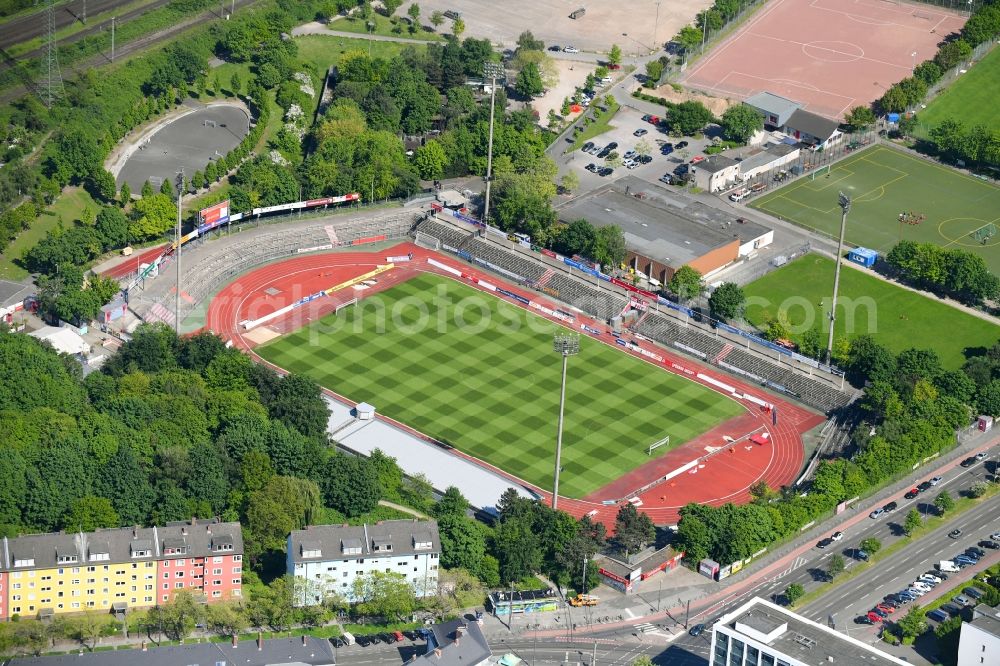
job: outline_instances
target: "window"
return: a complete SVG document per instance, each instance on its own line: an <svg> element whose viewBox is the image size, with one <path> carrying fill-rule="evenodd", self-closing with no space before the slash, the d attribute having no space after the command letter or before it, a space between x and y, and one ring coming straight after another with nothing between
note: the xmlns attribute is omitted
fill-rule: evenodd
<svg viewBox="0 0 1000 666"><path fill-rule="evenodd" d="M179 559L175 562L177 562L176 566L183 566L186 564L186 560L184 559Z"/></svg>
<svg viewBox="0 0 1000 666"><path fill-rule="evenodd" d="M21 583L15 583L13 584L12 585L12 589L21 589Z"/></svg>
<svg viewBox="0 0 1000 666"><path fill-rule="evenodd" d="M743 660L744 644L742 641L732 638L731 641L731 648L729 658L729 662L730 666L741 666Z"/></svg>
<svg viewBox="0 0 1000 666"><path fill-rule="evenodd" d="M178 578L183 578L185 574L185 572L183 571L179 571L175 572L175 577Z"/></svg>
<svg viewBox="0 0 1000 666"><path fill-rule="evenodd" d="M236 589L231 591L232 596L236 597L240 597L241 595L241 591L240 589Z"/></svg>
<svg viewBox="0 0 1000 666"><path fill-rule="evenodd" d="M175 584L175 589L180 589L184 587L184 583L182 582L178 582L176 583Z"/></svg>
<svg viewBox="0 0 1000 666"><path fill-rule="evenodd" d="M238 562L242 560L242 555L234 555L232 559L233 559L234 562Z"/></svg>
<svg viewBox="0 0 1000 666"><path fill-rule="evenodd" d="M713 663L721 666L725 666L727 664L728 652L728 636L721 633L716 633L716 639L715 652L713 658Z"/></svg>
<svg viewBox="0 0 1000 666"><path fill-rule="evenodd" d="M88 573L92 572L96 572L96 567L94 566L88 566L86 569Z"/></svg>
<svg viewBox="0 0 1000 666"><path fill-rule="evenodd" d="M19 558L15 557L14 562L14 567L32 567L36 564L34 558Z"/></svg>
<svg viewBox="0 0 1000 666"><path fill-rule="evenodd" d="M237 578L236 579L232 579L232 584L235 585L241 585L241 579Z"/></svg>
<svg viewBox="0 0 1000 666"><path fill-rule="evenodd" d="M236 574L237 573L241 573L242 571L242 566L232 567L232 573ZM336 571L336 567L331 568L333 569L327 569L330 570Z"/></svg>
<svg viewBox="0 0 1000 666"><path fill-rule="evenodd" d="M109 553L91 553L88 561L106 561L110 559Z"/></svg>
<svg viewBox="0 0 1000 666"><path fill-rule="evenodd" d="M221 575L222 573L222 569L220 568L215 568L212 573L214 574L212 575Z"/></svg>
<svg viewBox="0 0 1000 666"><path fill-rule="evenodd" d="M169 585L168 583L164 583L163 585L163 589L165 590L169 589Z"/></svg>
<svg viewBox="0 0 1000 666"><path fill-rule="evenodd" d="M150 556L150 550L136 550L132 552L132 558L144 558ZM135 564L132 566L135 567Z"/></svg>
<svg viewBox="0 0 1000 666"><path fill-rule="evenodd" d="M220 590L216 590L212 592L212 596L215 598L217 598L221 597L222 593Z"/></svg>
<svg viewBox="0 0 1000 666"><path fill-rule="evenodd" d="M78 602L72 602L71 604L71 608L77 609L80 608L80 603Z"/></svg>
<svg viewBox="0 0 1000 666"><path fill-rule="evenodd" d="M214 580L213 583L213 585L217 586L221 586L222 585L222 581L220 580Z"/></svg>
<svg viewBox="0 0 1000 666"><path fill-rule="evenodd" d="M164 572L163 577L164 579L168 579L169 578L169 574L168 572Z"/></svg>

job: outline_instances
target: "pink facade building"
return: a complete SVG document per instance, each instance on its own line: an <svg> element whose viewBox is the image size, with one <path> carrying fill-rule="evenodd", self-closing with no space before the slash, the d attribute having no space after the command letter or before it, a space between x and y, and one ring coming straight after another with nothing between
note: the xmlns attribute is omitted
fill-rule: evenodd
<svg viewBox="0 0 1000 666"><path fill-rule="evenodd" d="M188 590L198 595L203 595L205 601L211 602L240 597L242 593L243 542L239 523L201 522L193 520L189 522L170 523L165 527L160 529L161 554L157 564L157 604L168 603L179 590Z"/></svg>

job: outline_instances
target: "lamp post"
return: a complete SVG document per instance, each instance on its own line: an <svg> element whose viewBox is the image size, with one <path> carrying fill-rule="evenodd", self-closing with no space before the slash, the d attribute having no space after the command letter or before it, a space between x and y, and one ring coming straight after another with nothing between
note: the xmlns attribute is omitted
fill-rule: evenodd
<svg viewBox="0 0 1000 666"><path fill-rule="evenodd" d="M912 53L911 51L911 75L915 70L915 58L917 55L917 51L913 51Z"/></svg>
<svg viewBox="0 0 1000 666"><path fill-rule="evenodd" d="M492 175L492 161L494 126L495 92L497 79L503 77L505 69L502 63L487 61L483 66L484 78L489 78L491 82L490 95L490 118L488 140L488 158L485 188L484 209L482 220L484 225L489 226L489 212Z"/></svg>
<svg viewBox="0 0 1000 666"><path fill-rule="evenodd" d="M835 269L835 276L833 294L829 318L830 320L828 342L826 354L826 363L830 364L832 357L832 348L834 337L837 299L838 295L841 266L841 261L845 236L847 216L851 205L851 201L850 197L842 192L839 195L838 203L842 210L842 217Z"/></svg>
<svg viewBox="0 0 1000 666"><path fill-rule="evenodd" d="M176 180L177 192L177 213L176 236L176 274L175 297L175 331L179 336L180 316L181 272L181 235L182 213L182 199L184 184L184 172L182 168L177 174Z"/></svg>
<svg viewBox="0 0 1000 666"><path fill-rule="evenodd" d="M658 35L658 23L659 11L661 2L659 0L655 3L656 5L656 16L654 24L653 44L655 49L659 49L660 47L657 39Z"/></svg>
<svg viewBox="0 0 1000 666"><path fill-rule="evenodd" d="M561 333L554 334L553 343L554 351L562 356L562 375L557 436L552 505L553 510L557 510L563 429L567 368L569 356L578 354L580 347L579 335L571 333Z"/></svg>

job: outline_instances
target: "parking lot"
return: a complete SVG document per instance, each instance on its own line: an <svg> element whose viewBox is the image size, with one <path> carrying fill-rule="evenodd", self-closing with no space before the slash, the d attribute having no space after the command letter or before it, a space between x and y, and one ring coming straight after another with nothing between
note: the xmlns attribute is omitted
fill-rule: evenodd
<svg viewBox="0 0 1000 666"><path fill-rule="evenodd" d="M604 176L587 170L589 163L599 167L605 167L605 159L578 149L568 153L559 160L560 176L568 170L575 171L580 181L579 191L589 191L627 174L641 178L655 184L660 184L659 179L666 173L672 172L681 165L689 162L709 141L705 138L694 139L690 137L678 138L669 136L663 128L643 119L643 114L623 106L613 120L609 131L590 140L598 148L603 148L612 143L618 144L614 149L623 159L628 152L636 149L637 144L646 143L649 149L648 155L652 158L647 164L639 164L630 169L620 165ZM689 144L667 155L662 154L662 145L666 143L677 145L681 140ZM635 136L636 130L646 130L644 136Z"/></svg>

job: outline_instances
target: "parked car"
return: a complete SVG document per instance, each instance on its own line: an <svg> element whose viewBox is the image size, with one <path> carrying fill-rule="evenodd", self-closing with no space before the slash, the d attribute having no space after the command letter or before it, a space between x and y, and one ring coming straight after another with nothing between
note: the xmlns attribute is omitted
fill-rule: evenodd
<svg viewBox="0 0 1000 666"><path fill-rule="evenodd" d="M706 158L705 156L699 155L697 156L696 156L690 160L690 164L695 165L705 160Z"/></svg>
<svg viewBox="0 0 1000 666"><path fill-rule="evenodd" d="M961 467L966 468L973 466L979 461L974 457L969 457L965 459L960 463Z"/></svg>
<svg viewBox="0 0 1000 666"><path fill-rule="evenodd" d="M949 618L948 614L940 609L934 609L926 613L926 617L932 620L939 622L943 622Z"/></svg>
<svg viewBox="0 0 1000 666"><path fill-rule="evenodd" d="M959 538L962 534L962 530L960 529L955 529L948 533L948 537L954 539L955 539Z"/></svg>
<svg viewBox="0 0 1000 666"><path fill-rule="evenodd" d="M865 615L862 615L855 618L854 621L856 624L869 625L875 624L872 620Z"/></svg>
<svg viewBox="0 0 1000 666"><path fill-rule="evenodd" d="M598 170L598 176L605 177L610 176L614 170L609 167L604 167Z"/></svg>
<svg viewBox="0 0 1000 666"><path fill-rule="evenodd" d="M675 181L673 175L668 173L660 177L659 181L669 185L673 185Z"/></svg>
<svg viewBox="0 0 1000 666"><path fill-rule="evenodd" d="M1000 549L1000 543L990 540L983 540L978 543L979 546L984 548L991 549Z"/></svg>
<svg viewBox="0 0 1000 666"><path fill-rule="evenodd" d="M940 571L927 571L927 575L935 576L942 581L948 580L948 575Z"/></svg>
<svg viewBox="0 0 1000 666"><path fill-rule="evenodd" d="M416 631L410 630L406 630L402 632L405 637L412 641L418 640L422 638L422 634Z"/></svg>
<svg viewBox="0 0 1000 666"><path fill-rule="evenodd" d="M925 573L918 577L918 580L921 581L926 582L932 585L936 585L942 582L938 576L931 574Z"/></svg>
<svg viewBox="0 0 1000 666"><path fill-rule="evenodd" d="M681 149L688 147L689 143L685 141L682 140L676 144L676 149L680 150Z"/></svg>
<svg viewBox="0 0 1000 666"><path fill-rule="evenodd" d="M953 616L960 614L962 609L958 606L952 603L947 603L939 607L944 611Z"/></svg>
<svg viewBox="0 0 1000 666"><path fill-rule="evenodd" d="M590 150L594 147L594 143L588 141L582 146L582 150L585 152L589 153Z"/></svg>
<svg viewBox="0 0 1000 666"><path fill-rule="evenodd" d="M918 488L914 487L903 496L907 499L913 499L917 497L920 492Z"/></svg>
<svg viewBox="0 0 1000 666"><path fill-rule="evenodd" d="M940 476L936 476L929 480L928 482L932 487L937 485L944 479Z"/></svg>
<svg viewBox="0 0 1000 666"><path fill-rule="evenodd" d="M635 159L641 164L648 164L652 162L652 157L649 155L642 154L644 155L640 155Z"/></svg>
<svg viewBox="0 0 1000 666"><path fill-rule="evenodd" d="M447 10L443 13L445 17L452 20L457 20L461 18L462 14L459 12L452 10Z"/></svg>
<svg viewBox="0 0 1000 666"><path fill-rule="evenodd" d="M917 488L920 492L923 492L931 488L933 484L929 481L925 481L918 485Z"/></svg>
<svg viewBox="0 0 1000 666"><path fill-rule="evenodd" d="M967 597L962 595L957 595L951 599L952 601L962 606L966 606L970 604L971 600Z"/></svg>
<svg viewBox="0 0 1000 666"><path fill-rule="evenodd" d="M595 173L597 172L599 167L594 163L590 163L586 165L585 170L589 171L590 172Z"/></svg>
<svg viewBox="0 0 1000 666"><path fill-rule="evenodd" d="M869 561L869 554L864 550L859 548L854 550L854 558L860 561Z"/></svg>
<svg viewBox="0 0 1000 666"><path fill-rule="evenodd" d="M562 50L561 46L556 44L552 44L548 49L549 51L558 52Z"/></svg>
<svg viewBox="0 0 1000 666"><path fill-rule="evenodd" d="M875 608L877 608L891 615L897 609L896 605L890 602L884 602L882 603L876 604Z"/></svg>
<svg viewBox="0 0 1000 666"><path fill-rule="evenodd" d="M681 164L674 169L673 172L675 175L680 176L687 173L689 170L689 164Z"/></svg>
<svg viewBox="0 0 1000 666"><path fill-rule="evenodd" d="M833 540L829 538L823 538L817 544L817 548L824 549L833 543Z"/></svg>
<svg viewBox="0 0 1000 666"><path fill-rule="evenodd" d="M830 537L834 542L838 542L842 540L844 536L843 532L839 531L834 532Z"/></svg>
<svg viewBox="0 0 1000 666"><path fill-rule="evenodd" d="M346 643L341 638L337 637L332 637L329 639L334 648L338 648L345 647Z"/></svg>
<svg viewBox="0 0 1000 666"><path fill-rule="evenodd" d="M362 647L366 647L372 643L368 636L364 635L357 635L356 638L356 643Z"/></svg>
<svg viewBox="0 0 1000 666"><path fill-rule="evenodd" d="M986 553L982 550L976 547L969 547L965 552L965 554L979 558L982 558Z"/></svg>
<svg viewBox="0 0 1000 666"><path fill-rule="evenodd" d="M875 614L879 616L880 618L884 619L890 616L888 612L884 611L877 607L873 607L870 612Z"/></svg>
<svg viewBox="0 0 1000 666"><path fill-rule="evenodd" d="M932 583L928 581L918 580L911 584L914 588L928 592L932 590L936 585L936 583Z"/></svg>
<svg viewBox="0 0 1000 666"><path fill-rule="evenodd" d="M563 48L563 52L568 53L579 53L579 49L573 46L569 45Z"/></svg>
<svg viewBox="0 0 1000 666"><path fill-rule="evenodd" d="M974 565L977 563L977 560L970 557L966 555L960 555L955 557L953 561L961 568Z"/></svg>
<svg viewBox="0 0 1000 666"><path fill-rule="evenodd" d="M974 456L977 461L981 461L988 457L988 454L985 452L979 452Z"/></svg>
<svg viewBox="0 0 1000 666"><path fill-rule="evenodd" d="M670 144L666 144L661 147L660 151L662 155L666 156L672 153L674 149Z"/></svg>
<svg viewBox="0 0 1000 666"><path fill-rule="evenodd" d="M990 539L996 541L1000 542L1000 532L997 532L990 535Z"/></svg>
<svg viewBox="0 0 1000 666"><path fill-rule="evenodd" d="M606 149L611 150L613 150L617 149L619 144L617 142L611 141L613 142L608 143L606 147Z"/></svg>
<svg viewBox="0 0 1000 666"><path fill-rule="evenodd" d="M882 618L877 614L873 612L869 611L866 616L869 621L873 624L880 623L882 622Z"/></svg>
<svg viewBox="0 0 1000 666"><path fill-rule="evenodd" d="M647 134L648 132L649 131L643 128L642 128L635 130L636 131L632 134L637 137L641 137Z"/></svg>
<svg viewBox="0 0 1000 666"><path fill-rule="evenodd" d="M897 509L898 504L894 501L888 503L882 507L883 511L887 513L891 512Z"/></svg>
<svg viewBox="0 0 1000 666"><path fill-rule="evenodd" d="M979 599L984 596L984 592L976 587L970 586L962 589L964 594L974 599Z"/></svg>
<svg viewBox="0 0 1000 666"><path fill-rule="evenodd" d="M624 153L623 158L624 160L628 160L634 158L637 154L635 150L629 150Z"/></svg>
<svg viewBox="0 0 1000 666"><path fill-rule="evenodd" d="M916 597L921 597L926 594L929 589L925 589L920 587L912 586L907 590Z"/></svg>
<svg viewBox="0 0 1000 666"><path fill-rule="evenodd" d="M689 634L694 637L696 637L703 633L705 629L705 624L701 623L695 625L689 630Z"/></svg>
<svg viewBox="0 0 1000 666"><path fill-rule="evenodd" d="M868 516L872 519L876 519L882 516L885 512L883 508L879 508L872 511Z"/></svg>

